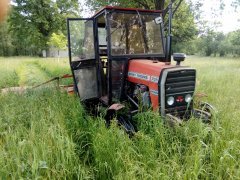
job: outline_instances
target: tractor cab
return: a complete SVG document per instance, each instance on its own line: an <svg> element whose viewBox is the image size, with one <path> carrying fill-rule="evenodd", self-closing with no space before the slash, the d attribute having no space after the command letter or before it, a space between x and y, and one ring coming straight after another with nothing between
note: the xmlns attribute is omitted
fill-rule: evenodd
<svg viewBox="0 0 240 180"><path fill-rule="evenodd" d="M179 53L174 54L174 59L177 63L171 65L171 32L172 4L170 4L166 10L160 11L130 8L124 8L108 6L105 7L90 18L70 18L67 20L68 30L68 40L70 65L74 79L76 90L82 102L91 102L108 107L118 109L116 103L127 102L130 104L131 113L136 112L143 106L159 111L163 117L168 116L175 117L180 119L189 118L193 111L193 107L192 98L195 90L196 70L192 68L180 66L180 62L185 59L185 54ZM205 116L210 115L205 112ZM168 18L165 22L166 17Z"/></svg>
<svg viewBox="0 0 240 180"><path fill-rule="evenodd" d="M119 100L122 96L121 91L123 87L123 82L121 81L125 78L129 60L142 58L166 62L165 45L161 11L154 11L138 9L122 8L107 6L94 15L92 18L68 18L68 32L70 63L78 93L81 100L88 100L98 98L109 106L113 100Z"/></svg>

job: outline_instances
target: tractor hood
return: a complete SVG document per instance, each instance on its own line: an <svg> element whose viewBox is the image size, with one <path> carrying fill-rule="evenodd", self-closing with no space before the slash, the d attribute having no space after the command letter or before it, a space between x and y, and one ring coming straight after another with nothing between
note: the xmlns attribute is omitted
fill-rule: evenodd
<svg viewBox="0 0 240 180"><path fill-rule="evenodd" d="M160 62L155 60L139 59L134 59L129 61L128 72L128 81L133 83L136 84L143 84L147 86L149 88L151 99L153 109L156 110L158 109L159 101L159 92L158 87L160 75L161 73L164 69L174 67L172 64L171 66L169 62Z"/></svg>
<svg viewBox="0 0 240 180"><path fill-rule="evenodd" d="M159 77L162 70L168 68L174 67L172 64L171 66L169 62L160 62L155 60L139 59L134 59L129 61L128 72L128 81L141 84L145 84L145 85L149 86L150 83L158 83Z"/></svg>
<svg viewBox="0 0 240 180"><path fill-rule="evenodd" d="M170 65L170 63L161 62L157 61L142 59L135 59L129 61L128 74L128 81L134 84L142 84L147 86L149 90L151 99L152 106L154 110L159 110L159 104L161 104L161 113L162 115L166 114L165 109L170 109L169 110L175 111L177 106L186 108L187 106L185 102L180 101L175 103L173 107L167 105L165 99L171 95L175 98L185 97L188 94L193 95L195 88L195 84L196 70L192 68L182 66Z"/></svg>

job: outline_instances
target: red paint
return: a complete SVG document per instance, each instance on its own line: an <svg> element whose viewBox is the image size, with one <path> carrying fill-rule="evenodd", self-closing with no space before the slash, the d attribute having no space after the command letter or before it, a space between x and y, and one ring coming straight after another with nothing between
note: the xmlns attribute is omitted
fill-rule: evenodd
<svg viewBox="0 0 240 180"><path fill-rule="evenodd" d="M166 65L166 63L162 62L153 62L152 60L140 59L136 59L134 60L130 60L129 63L129 67L128 72L133 72L150 76L155 76L159 78L160 74L163 69L173 67L172 65ZM149 87L150 92L150 96L152 104L154 110L158 110L159 106L159 100L158 95L155 95L151 93L151 90L158 92L158 82L152 82L151 79L149 80L140 79L135 77L129 76L127 77L128 81L129 81L136 84L143 84Z"/></svg>
<svg viewBox="0 0 240 180"><path fill-rule="evenodd" d="M184 100L183 96L178 96L176 99L177 102L183 102Z"/></svg>

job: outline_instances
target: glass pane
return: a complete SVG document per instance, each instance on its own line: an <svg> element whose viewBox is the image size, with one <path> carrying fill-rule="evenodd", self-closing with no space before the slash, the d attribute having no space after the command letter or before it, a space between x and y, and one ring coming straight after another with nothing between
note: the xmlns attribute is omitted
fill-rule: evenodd
<svg viewBox="0 0 240 180"><path fill-rule="evenodd" d="M74 71L74 75L76 79L77 85L77 86L81 100L83 100L97 97L98 96L97 85L96 68L97 67L90 67L88 68L76 70Z"/></svg>
<svg viewBox="0 0 240 180"><path fill-rule="evenodd" d="M105 28L98 28L99 43L100 46L107 46L106 36L106 32Z"/></svg>
<svg viewBox="0 0 240 180"><path fill-rule="evenodd" d="M159 15L153 14L148 15L139 13L125 14L116 12L112 14L110 18L111 32L111 37L112 53L113 55L130 54L147 54L145 53L152 54L156 53L159 54L163 54L163 49L161 31L161 27L158 23L157 25L154 20Z"/></svg>
<svg viewBox="0 0 240 180"><path fill-rule="evenodd" d="M76 61L84 59L93 59L95 58L94 43L93 27L93 23L92 20L71 20L69 23L70 36L70 40L71 44L70 45L71 49L71 53L72 61Z"/></svg>

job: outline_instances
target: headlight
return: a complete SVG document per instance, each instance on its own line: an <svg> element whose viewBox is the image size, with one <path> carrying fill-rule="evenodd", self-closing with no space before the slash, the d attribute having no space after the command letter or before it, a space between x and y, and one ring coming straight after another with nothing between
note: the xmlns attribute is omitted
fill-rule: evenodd
<svg viewBox="0 0 240 180"><path fill-rule="evenodd" d="M175 97L172 96L168 97L167 102L168 105L170 106L174 104L174 98Z"/></svg>
<svg viewBox="0 0 240 180"><path fill-rule="evenodd" d="M185 97L185 102L190 103L192 99L192 96L189 94L188 93Z"/></svg>

